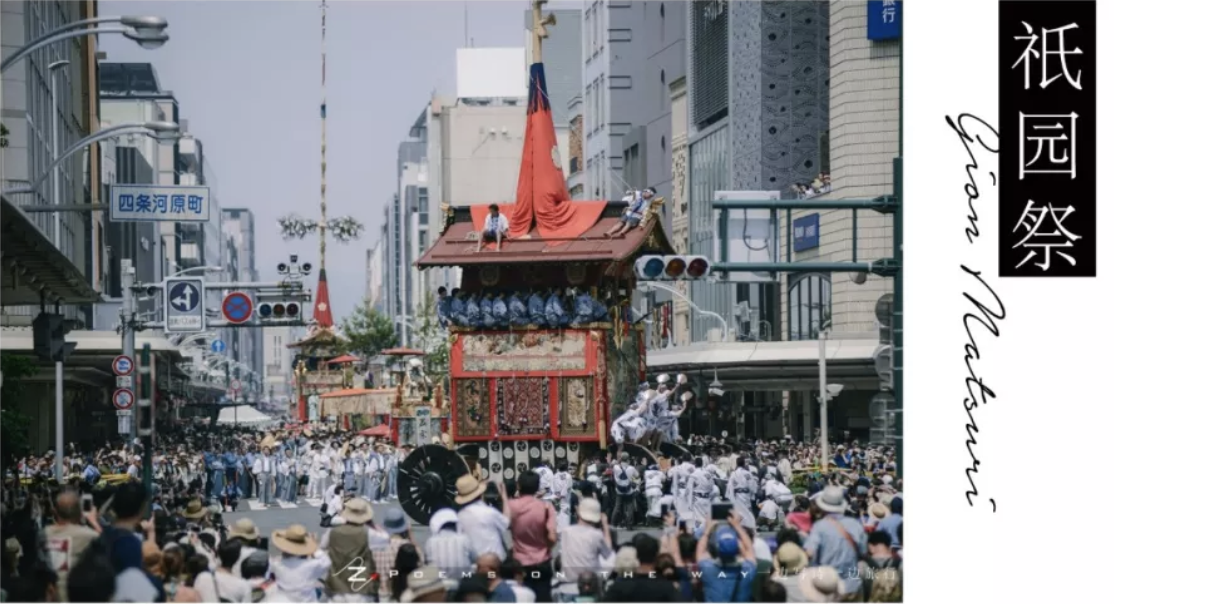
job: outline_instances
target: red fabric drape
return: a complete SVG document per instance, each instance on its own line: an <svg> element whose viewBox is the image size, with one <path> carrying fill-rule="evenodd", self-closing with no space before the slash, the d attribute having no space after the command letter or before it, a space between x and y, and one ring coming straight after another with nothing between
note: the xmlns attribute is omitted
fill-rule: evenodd
<svg viewBox="0 0 1210 604"><path fill-rule="evenodd" d="M547 90L543 63L531 64L529 92L528 117L515 203L499 207L510 223L509 236L515 239L523 237L535 228L543 239L568 240L581 236L597 222L606 205L605 201L573 202L568 193L559 153ZM487 207L472 207L472 216L476 229L484 228Z"/></svg>

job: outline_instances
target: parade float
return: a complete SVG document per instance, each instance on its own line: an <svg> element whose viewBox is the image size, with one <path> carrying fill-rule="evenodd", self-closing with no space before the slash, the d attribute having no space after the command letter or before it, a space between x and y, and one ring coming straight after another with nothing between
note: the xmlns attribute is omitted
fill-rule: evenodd
<svg viewBox="0 0 1210 604"><path fill-rule="evenodd" d="M618 236L609 236L628 205L624 202L569 200L554 133L541 58L541 41L554 17L541 15L541 2L533 2L534 62L531 66L527 129L515 203L498 205L510 224L509 234L499 250L493 242L480 247L478 238L489 212L488 206L456 207L442 204L440 236L415 264L422 270L443 267L459 267L462 281L454 285L463 294L492 300L522 292L587 292L607 309L601 320L554 328L515 324L449 328L449 436L454 450L437 444L418 447L399 466L400 498L406 512L416 521L424 523L435 509L453 505L455 480L468 473L493 481L511 481L541 460L551 465L583 463L610 447L610 423L635 399L640 382L646 382L644 323L634 323L630 309L636 285L634 262L641 255L675 253L659 220L663 198L651 199L638 227ZM656 463L660 455L678 457L689 452L671 441L661 444L658 452L632 442L614 443L629 452L636 464Z"/></svg>

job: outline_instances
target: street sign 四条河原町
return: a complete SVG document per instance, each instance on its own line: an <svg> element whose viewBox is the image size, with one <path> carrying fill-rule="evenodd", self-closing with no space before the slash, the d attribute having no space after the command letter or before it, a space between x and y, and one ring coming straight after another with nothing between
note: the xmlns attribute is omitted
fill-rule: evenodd
<svg viewBox="0 0 1210 604"><path fill-rule="evenodd" d="M211 218L211 201L209 187L201 186L131 185L113 185L110 190L109 209L109 217L111 221L120 222L209 222Z"/></svg>

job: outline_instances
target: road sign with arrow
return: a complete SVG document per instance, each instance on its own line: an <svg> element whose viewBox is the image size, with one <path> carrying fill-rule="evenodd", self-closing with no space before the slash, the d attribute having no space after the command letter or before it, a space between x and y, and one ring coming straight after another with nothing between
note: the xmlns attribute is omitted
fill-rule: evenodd
<svg viewBox="0 0 1210 604"><path fill-rule="evenodd" d="M168 279L164 290L165 331L171 333L184 333L205 331L206 311L204 301L204 279L196 277Z"/></svg>

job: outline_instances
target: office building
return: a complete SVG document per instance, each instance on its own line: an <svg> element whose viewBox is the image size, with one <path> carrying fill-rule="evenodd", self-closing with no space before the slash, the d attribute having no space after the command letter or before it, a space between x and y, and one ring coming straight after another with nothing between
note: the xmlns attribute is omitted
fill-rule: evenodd
<svg viewBox="0 0 1210 604"><path fill-rule="evenodd" d="M365 279L366 277L364 300L372 308L379 312L385 312L387 307L385 280L386 275L385 254L387 247L387 239L386 235L388 225L384 224L379 230L379 236L371 248L366 251Z"/></svg>
<svg viewBox="0 0 1210 604"><path fill-rule="evenodd" d="M456 206L480 205L498 202L509 203L515 198L526 125L527 67L524 60L524 48L494 48L490 49L458 49L458 92L453 98L434 94L428 108L426 122L427 140L426 144L428 209L430 220L440 215L441 203ZM429 269L418 276L423 280L421 295L434 292L441 286L452 287L460 281L460 272L457 268ZM434 240L437 232L429 235Z"/></svg>
<svg viewBox="0 0 1210 604"><path fill-rule="evenodd" d="M823 171L829 107L829 6L827 2L711 2L690 3L689 28L688 133L689 252L717 257L716 220L710 209L716 191L773 191L788 199L794 196L794 183L809 182ZM747 308L749 312L735 331L738 338L766 340L779 339L783 296L777 283L763 282L737 284L695 283L689 290L695 304L734 321L736 308ZM704 342L719 325L710 315L692 314L689 341ZM772 245L768 234L759 242L744 240L749 249Z"/></svg>
<svg viewBox="0 0 1210 604"><path fill-rule="evenodd" d="M427 158L428 145L427 112L421 112L409 133L409 140L400 143L398 154L398 190L390 206L385 210L392 229L388 275L390 286L389 296L391 312L402 344L412 345L413 323L423 302L421 274L411 265L428 246L432 236L430 232L429 169Z"/></svg>
<svg viewBox="0 0 1210 604"><path fill-rule="evenodd" d="M99 128L96 107L96 41L90 38L76 38L41 47L3 73L0 121L4 127L4 145L0 150L0 188L8 190L30 187L35 179L41 181L32 194L4 194L6 220L11 228L33 228L43 235L58 252L53 258L37 258L55 265L54 274L41 275L38 281L43 286L51 282L78 283L59 293L66 299L91 300L100 282L91 259L99 242L91 226L99 212L28 213L9 220L9 211L16 212L16 207L53 204L53 183L57 178L61 203L99 202L97 147L62 163L54 175L48 173L55 157L54 132L57 125L59 153ZM0 42L5 58L46 33L73 22L97 16L97 1L0 2L0 24L4 25ZM28 325L39 312L40 290L14 282L3 287L3 325ZM88 305L68 303L61 310L67 319L82 327L92 323ZM35 258L22 258L16 248L5 245L5 260L22 264ZM27 272L24 279L37 277ZM52 70L51 65L66 62Z"/></svg>

